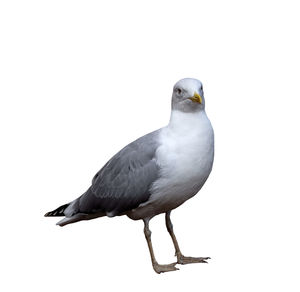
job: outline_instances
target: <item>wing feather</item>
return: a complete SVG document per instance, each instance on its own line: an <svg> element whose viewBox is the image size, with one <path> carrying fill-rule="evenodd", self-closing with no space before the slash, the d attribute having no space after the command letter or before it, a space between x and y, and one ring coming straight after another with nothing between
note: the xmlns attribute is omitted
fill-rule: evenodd
<svg viewBox="0 0 300 292"><path fill-rule="evenodd" d="M155 154L156 150L159 145L158 140L159 129L142 137L129 144L125 147L109 160L99 172L93 178L91 187L83 195L73 202L69 210L70 215L72 216L78 213L88 214L103 213L109 213L114 216L136 208L140 204L148 200L150 196L150 188L153 182L158 178L159 168L155 159Z"/></svg>

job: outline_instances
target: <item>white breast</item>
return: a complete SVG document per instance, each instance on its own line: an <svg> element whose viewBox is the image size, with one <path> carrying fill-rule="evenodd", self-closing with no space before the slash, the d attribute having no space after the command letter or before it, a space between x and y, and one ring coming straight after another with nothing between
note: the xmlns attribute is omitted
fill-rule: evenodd
<svg viewBox="0 0 300 292"><path fill-rule="evenodd" d="M196 113L185 113L177 111L173 111L169 125L161 130L160 137L160 146L157 150L156 155L156 160L160 167L160 178L152 184L151 192L151 196L148 201L138 207L134 212L136 216L143 218L146 216L150 217L155 215L175 208L196 194L202 187L209 175L212 168L214 153L214 136L211 124L204 111Z"/></svg>

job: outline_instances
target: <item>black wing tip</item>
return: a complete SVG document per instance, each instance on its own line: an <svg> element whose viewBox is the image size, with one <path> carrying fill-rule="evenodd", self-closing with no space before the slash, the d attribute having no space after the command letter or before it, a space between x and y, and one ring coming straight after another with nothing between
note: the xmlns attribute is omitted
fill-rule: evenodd
<svg viewBox="0 0 300 292"><path fill-rule="evenodd" d="M65 210L69 205L70 204L66 204L64 205L63 205L52 211L48 211L50 212L45 213L44 217L54 217L65 216L64 212Z"/></svg>

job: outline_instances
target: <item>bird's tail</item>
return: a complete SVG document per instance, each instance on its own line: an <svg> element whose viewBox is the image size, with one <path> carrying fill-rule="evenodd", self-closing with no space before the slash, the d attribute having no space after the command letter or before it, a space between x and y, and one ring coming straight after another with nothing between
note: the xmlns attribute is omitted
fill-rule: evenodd
<svg viewBox="0 0 300 292"><path fill-rule="evenodd" d="M52 211L48 212L44 215L45 217L60 216L65 216L64 212L67 207L68 207L70 203L63 205Z"/></svg>

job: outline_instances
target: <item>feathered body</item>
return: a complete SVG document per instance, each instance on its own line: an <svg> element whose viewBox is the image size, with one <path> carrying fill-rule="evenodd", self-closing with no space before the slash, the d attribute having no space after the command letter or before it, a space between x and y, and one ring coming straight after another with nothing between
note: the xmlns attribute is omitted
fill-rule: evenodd
<svg viewBox="0 0 300 292"><path fill-rule="evenodd" d="M139 219L150 218L161 213L169 211L177 207L197 193L201 188L210 174L212 168L214 155L214 135L212 127L205 111L205 104L202 85L200 81L187 78L175 83L172 99L172 110L169 124L165 127L144 136L134 141L125 147L109 160L106 164L94 177L90 188L82 195L73 201L47 213L45 216L67 216L56 224L61 226L83 220L92 219L96 217L126 215L135 220ZM197 92L201 93L202 99L195 102L201 97Z"/></svg>
<svg viewBox="0 0 300 292"><path fill-rule="evenodd" d="M207 179L212 169L214 154L214 134L211 124L204 111L193 113L185 113L176 110L172 111L169 125L159 131L159 145L156 151L154 159L159 167L159 178L151 184L150 191L151 194L148 200L137 208L129 212L128 216L133 219L150 218L158 214L174 209L196 194L201 188Z"/></svg>

